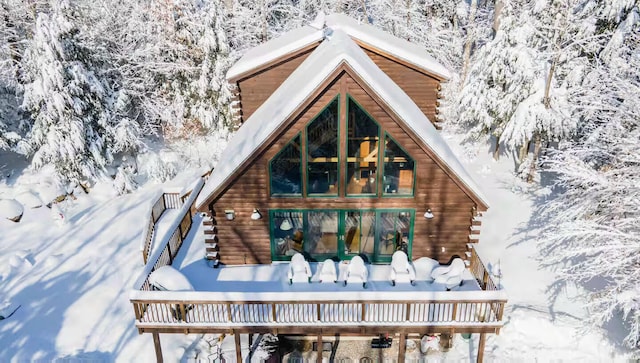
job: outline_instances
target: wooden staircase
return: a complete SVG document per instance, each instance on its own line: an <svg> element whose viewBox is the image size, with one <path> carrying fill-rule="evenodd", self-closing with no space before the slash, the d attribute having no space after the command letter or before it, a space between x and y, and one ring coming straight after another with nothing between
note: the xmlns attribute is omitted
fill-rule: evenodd
<svg viewBox="0 0 640 363"><path fill-rule="evenodd" d="M208 213L203 219L202 223L204 228L205 246L205 256L207 260L211 262L213 268L219 268L220 260L217 233L217 228L215 225L215 221Z"/></svg>

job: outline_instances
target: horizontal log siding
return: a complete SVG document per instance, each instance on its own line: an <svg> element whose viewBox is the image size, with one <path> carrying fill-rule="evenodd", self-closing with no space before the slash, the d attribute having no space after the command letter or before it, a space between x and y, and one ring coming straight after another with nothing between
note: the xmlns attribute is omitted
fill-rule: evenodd
<svg viewBox="0 0 640 363"><path fill-rule="evenodd" d="M376 120L415 160L417 165L416 192L414 198L307 198L271 198L268 194L269 177L268 162L275 154L303 129L307 123L325 107L340 91L340 81L335 83L308 108L294 124L279 137L274 142L214 203L214 213L217 223L221 262L227 264L260 263L271 263L269 216L269 209L364 209L389 208L416 209L412 258L428 256L446 263L454 253L464 257L472 220L473 202L401 127L356 83L348 75L343 75L347 92L373 116ZM250 220L253 208L259 208L263 216L262 220ZM228 222L224 217L224 210L234 209L236 218ZM434 219L428 220L422 216L427 207L433 211ZM340 111L345 109L345 95L340 95Z"/></svg>
<svg viewBox="0 0 640 363"><path fill-rule="evenodd" d="M240 109L241 119L244 123L255 111L289 76L308 56L314 48L304 52L290 56L291 57L255 74L248 78L243 79L237 82L237 90L240 101Z"/></svg>
<svg viewBox="0 0 640 363"><path fill-rule="evenodd" d="M391 78L415 103L429 119L432 123L436 123L436 111L438 96L439 81L434 78L403 65L384 56L366 49L364 49L367 54L381 70Z"/></svg>

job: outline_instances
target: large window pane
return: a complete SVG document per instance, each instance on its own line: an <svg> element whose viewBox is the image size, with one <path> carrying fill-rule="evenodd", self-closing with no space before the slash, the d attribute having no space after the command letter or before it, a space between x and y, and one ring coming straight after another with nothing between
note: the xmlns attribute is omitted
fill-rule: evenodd
<svg viewBox="0 0 640 363"><path fill-rule="evenodd" d="M378 256L391 256L397 249L402 249L407 252L410 234L411 215L407 212L402 212L395 211L391 212L384 212L380 213L379 223L380 235L378 246Z"/></svg>
<svg viewBox="0 0 640 363"><path fill-rule="evenodd" d="M303 223L303 212L295 211L288 211L284 212L273 212L271 220L271 226L273 238L273 253L276 259L290 258L294 253L303 251L305 243Z"/></svg>
<svg viewBox="0 0 640 363"><path fill-rule="evenodd" d="M355 102L349 97L348 110L349 110L348 119L347 146L347 195L354 195L369 194L374 195L377 191L377 174L379 139L379 127L375 121Z"/></svg>
<svg viewBox="0 0 640 363"><path fill-rule="evenodd" d="M307 216L306 241L304 247L305 251L312 255L336 255L338 250L338 211L308 211Z"/></svg>
<svg viewBox="0 0 640 363"><path fill-rule="evenodd" d="M368 256L370 261L372 260L375 242L375 211L345 211L345 254L352 255L364 254Z"/></svg>
<svg viewBox="0 0 640 363"><path fill-rule="evenodd" d="M292 141L287 144L270 162L271 178L271 194L274 195L282 194L287 195L301 195L302 191L301 160L301 151L300 136L296 136Z"/></svg>
<svg viewBox="0 0 640 363"><path fill-rule="evenodd" d="M413 195L414 171L414 160L387 134L385 140L384 160L383 193L386 195Z"/></svg>
<svg viewBox="0 0 640 363"><path fill-rule="evenodd" d="M308 194L312 195L314 194L337 195L338 165L338 99L336 98L307 126L307 162Z"/></svg>

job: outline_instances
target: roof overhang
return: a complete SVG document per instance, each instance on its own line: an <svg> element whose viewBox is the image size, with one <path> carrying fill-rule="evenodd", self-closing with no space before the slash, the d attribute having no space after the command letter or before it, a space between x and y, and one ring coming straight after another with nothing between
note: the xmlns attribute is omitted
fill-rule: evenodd
<svg viewBox="0 0 640 363"><path fill-rule="evenodd" d="M428 54L427 49L423 47L392 35L368 24L363 24L343 14L333 14L325 16L324 21L292 30L251 49L227 71L227 80L233 83L239 81L263 70L282 60L318 46L325 38L327 33L339 30L347 34L362 47L431 76L441 81L445 81L451 78L451 74L449 70Z"/></svg>
<svg viewBox="0 0 640 363"><path fill-rule="evenodd" d="M223 152L219 162L196 201L196 207L200 210L217 198L232 182L234 178L265 150L271 140L286 129L288 122L292 122L304 108L305 103L311 102L312 96L327 85L343 71L347 70L370 92L376 95L387 111L403 124L416 140L470 197L482 211L489 207L488 199L448 146L431 122L405 92L382 71L346 33L338 30L332 33L316 49L251 116L240 128Z"/></svg>

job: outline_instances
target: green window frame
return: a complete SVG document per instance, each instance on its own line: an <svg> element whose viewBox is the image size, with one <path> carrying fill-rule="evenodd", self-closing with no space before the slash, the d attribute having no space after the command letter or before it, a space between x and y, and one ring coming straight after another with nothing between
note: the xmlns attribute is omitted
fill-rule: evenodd
<svg viewBox="0 0 640 363"><path fill-rule="evenodd" d="M415 192L416 178L416 161L389 133L384 132L384 141L381 146L383 148L382 153L383 165L381 174L382 190L383 197L413 197ZM397 149L394 154L403 154L405 155L389 155L388 148L389 141L393 143ZM399 162L391 159L398 156L400 157L399 166L398 170L389 166L396 166L392 162ZM411 168L399 169L404 167L402 160L403 158L405 163L411 165ZM403 171L412 171L410 176L404 175ZM397 170L399 175L389 175ZM410 187L406 187L406 182L410 182Z"/></svg>
<svg viewBox="0 0 640 363"><path fill-rule="evenodd" d="M302 137L300 132L295 137L288 142L269 162L269 169L270 191L271 196L286 197L301 197L303 189L303 181L302 150L301 145ZM297 143L297 173L286 165L287 161L282 159L287 157L292 158L296 148ZM287 188L291 188L292 192L279 192ZM279 172L280 169L287 169L282 172ZM296 162L289 161L289 165Z"/></svg>
<svg viewBox="0 0 640 363"><path fill-rule="evenodd" d="M347 106L346 125L347 133L345 142L347 146L346 157L345 183L346 187L345 196L352 198L370 198L378 196L378 188L380 180L380 144L382 128L378 122L351 96L347 94ZM358 134L357 139L363 141L359 143L358 151L352 155L352 143L356 138L355 134L366 133L372 126L376 128L375 135L363 137ZM355 115L359 111L365 118L365 122L369 121L372 125L358 125L357 122L363 120ZM363 161L363 152L369 155L375 153L375 157L374 161ZM375 141L375 150L370 146L371 141ZM351 104L355 105L355 110L352 110ZM350 158L357 159L351 163ZM353 129L349 128L353 125Z"/></svg>
<svg viewBox="0 0 640 363"><path fill-rule="evenodd" d="M335 197L340 195L339 182L341 173L340 168L340 95L337 95L310 121L306 125L304 133L305 137L305 152L306 156L305 160L306 186L306 197ZM311 142L312 138L320 138L330 136L335 131L335 150L324 147L328 145L334 146L331 140L326 140L319 144L314 148ZM322 115L335 105L335 117L331 119ZM330 125L318 126L315 130L316 123L319 123L329 121L335 122L335 129ZM325 155L329 152L336 155Z"/></svg>
<svg viewBox="0 0 640 363"><path fill-rule="evenodd" d="M278 209L269 211L270 215L270 244L272 261L288 261L295 252L301 252L313 261L321 261L328 258L338 258L342 260L350 260L353 256L365 254L371 263L386 263L391 261L392 254L402 246L402 242L406 243L406 253L411 259L413 242L413 232L415 225L415 209ZM365 215L369 216L374 215L373 225L367 226L367 238L372 239L373 248L364 250L361 244L358 251L351 251L347 241L350 232L348 227L356 224L349 224L349 218L356 213L360 216ZM361 216L357 225L361 232L364 228Z"/></svg>

